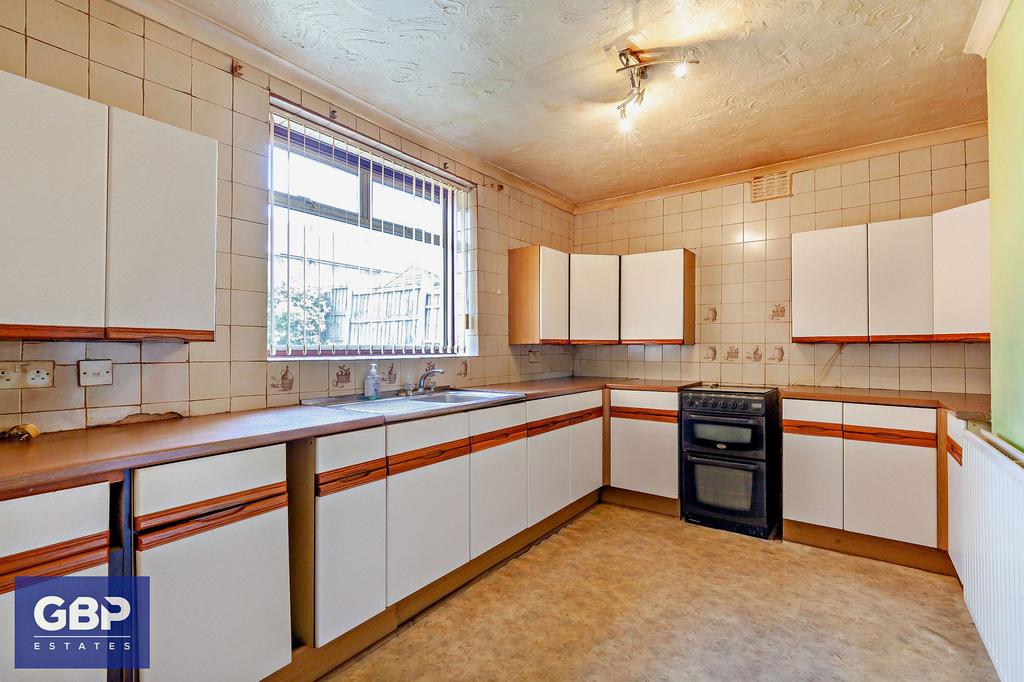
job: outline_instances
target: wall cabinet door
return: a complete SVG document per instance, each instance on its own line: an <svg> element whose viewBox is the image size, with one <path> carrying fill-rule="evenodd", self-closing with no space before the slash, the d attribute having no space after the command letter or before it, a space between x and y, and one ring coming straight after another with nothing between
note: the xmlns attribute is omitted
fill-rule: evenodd
<svg viewBox="0 0 1024 682"><path fill-rule="evenodd" d="M470 555L470 463L468 455L402 472L388 477L387 514L387 601L390 606L469 561Z"/></svg>
<svg viewBox="0 0 1024 682"><path fill-rule="evenodd" d="M315 646L322 646L386 609L386 546L387 490L385 457L385 428L379 427L316 439L316 478L314 548Z"/></svg>
<svg viewBox="0 0 1024 682"><path fill-rule="evenodd" d="M529 524L534 525L568 505L572 500L571 428L567 425L527 439L528 465L528 504Z"/></svg>
<svg viewBox="0 0 1024 682"><path fill-rule="evenodd" d="M569 336L569 254L540 246L529 246L509 250L509 344L567 343Z"/></svg>
<svg viewBox="0 0 1024 682"><path fill-rule="evenodd" d="M679 498L678 481L679 448L678 419L679 395L674 392L660 392L613 390L611 394L611 486L671 498Z"/></svg>
<svg viewBox="0 0 1024 682"><path fill-rule="evenodd" d="M794 342L835 341L866 342L868 337L867 225L854 226L797 233L792 236L792 334Z"/></svg>
<svg viewBox="0 0 1024 682"><path fill-rule="evenodd" d="M695 340L695 255L686 249L664 251L621 256L621 338L623 343L655 343L692 344Z"/></svg>
<svg viewBox="0 0 1024 682"><path fill-rule="evenodd" d="M136 569L140 575L150 576L151 622L151 668L139 671L141 681L200 679L239 680L261 679L291 662L291 628L289 606L288 521L286 507L281 508L136 552Z"/></svg>
<svg viewBox="0 0 1024 682"><path fill-rule="evenodd" d="M193 340L212 340L215 308L217 141L121 110L110 109L110 154L107 229L107 337L112 338L172 337Z"/></svg>
<svg viewBox="0 0 1024 682"><path fill-rule="evenodd" d="M843 484L844 478L843 449L844 443L841 437L829 437L783 433L783 518L792 520L840 529L843 529Z"/></svg>
<svg viewBox="0 0 1024 682"><path fill-rule="evenodd" d="M617 343L619 339L619 278L620 256L614 255L570 254L569 315L569 334L571 343Z"/></svg>
<svg viewBox="0 0 1024 682"><path fill-rule="evenodd" d="M500 407L469 412L471 446L470 467L470 557L476 557L526 528L528 523L526 411L525 402Z"/></svg>
<svg viewBox="0 0 1024 682"><path fill-rule="evenodd" d="M932 312L933 306L932 275L932 218L927 216L879 223L868 224L868 245L869 335L871 341L929 341L933 332Z"/></svg>
<svg viewBox="0 0 1024 682"><path fill-rule="evenodd" d="M986 340L990 331L990 230L989 199L937 213L933 217L933 267L934 299L933 316L935 340Z"/></svg>
<svg viewBox="0 0 1024 682"><path fill-rule="evenodd" d="M0 202L4 207L4 261L0 271L0 337L31 338L103 338L105 322L105 307L107 106L4 72L0 72L0 92L4 92L0 113Z"/></svg>

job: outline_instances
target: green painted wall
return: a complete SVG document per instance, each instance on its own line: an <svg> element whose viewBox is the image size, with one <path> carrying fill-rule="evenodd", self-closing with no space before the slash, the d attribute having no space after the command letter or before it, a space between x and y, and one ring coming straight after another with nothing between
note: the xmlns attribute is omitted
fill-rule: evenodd
<svg viewBox="0 0 1024 682"><path fill-rule="evenodd" d="M1024 0L1013 0L987 57L987 86L988 90L992 263L992 368L993 432L1024 449Z"/></svg>

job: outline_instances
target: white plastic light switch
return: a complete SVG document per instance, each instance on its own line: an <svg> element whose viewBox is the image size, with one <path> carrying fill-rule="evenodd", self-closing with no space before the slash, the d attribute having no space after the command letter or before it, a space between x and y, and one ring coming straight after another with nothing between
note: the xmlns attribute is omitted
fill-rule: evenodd
<svg viewBox="0 0 1024 682"><path fill-rule="evenodd" d="M40 362L0 362L0 390L7 389L34 388L44 388L53 387L54 362L50 361Z"/></svg>
<svg viewBox="0 0 1024 682"><path fill-rule="evenodd" d="M110 385L113 381L111 360L82 360L78 362L78 382L80 386Z"/></svg>

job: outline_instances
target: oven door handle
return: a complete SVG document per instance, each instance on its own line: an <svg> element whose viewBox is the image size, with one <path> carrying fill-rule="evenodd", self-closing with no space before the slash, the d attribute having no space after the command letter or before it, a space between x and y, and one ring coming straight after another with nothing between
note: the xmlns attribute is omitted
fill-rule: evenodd
<svg viewBox="0 0 1024 682"><path fill-rule="evenodd" d="M749 471L757 471L761 469L760 465L735 462L722 461L691 456L688 456L688 461L698 464Z"/></svg>
<svg viewBox="0 0 1024 682"><path fill-rule="evenodd" d="M754 426L759 426L759 420L749 418L733 417L729 417L716 414L688 412L684 414L684 419L706 423L717 423L738 424Z"/></svg>

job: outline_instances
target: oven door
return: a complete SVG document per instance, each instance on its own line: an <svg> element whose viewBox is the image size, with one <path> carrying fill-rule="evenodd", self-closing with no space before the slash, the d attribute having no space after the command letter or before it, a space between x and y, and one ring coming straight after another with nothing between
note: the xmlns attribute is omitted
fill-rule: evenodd
<svg viewBox="0 0 1024 682"><path fill-rule="evenodd" d="M714 414L686 412L683 415L681 433L681 449L685 450L725 456L759 459L764 459L764 418L733 417Z"/></svg>
<svg viewBox="0 0 1024 682"><path fill-rule="evenodd" d="M687 518L710 519L733 523L760 526L767 525L766 490L766 462L760 461L744 460L684 452L682 477L684 514Z"/></svg>

